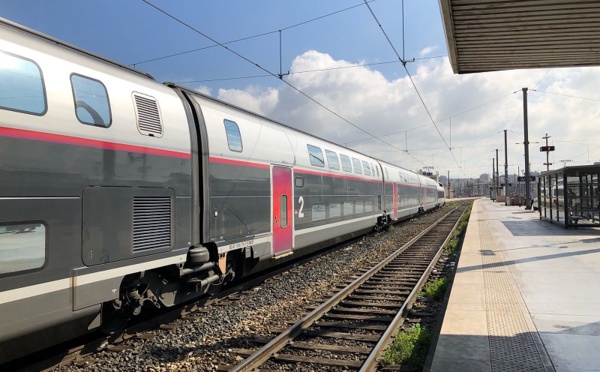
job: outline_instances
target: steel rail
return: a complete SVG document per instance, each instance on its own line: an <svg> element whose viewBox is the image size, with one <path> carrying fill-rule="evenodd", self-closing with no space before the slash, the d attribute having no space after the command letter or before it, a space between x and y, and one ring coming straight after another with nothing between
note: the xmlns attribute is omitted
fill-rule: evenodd
<svg viewBox="0 0 600 372"><path fill-rule="evenodd" d="M439 248L438 251L417 283L406 299L404 303L390 324L361 367L360 372L371 371L375 371L381 354L393 340L394 336L403 324L406 317L426 281L427 281L443 252L443 248L451 238L451 234L455 229L460 221L460 216ZM464 210L460 215L464 214Z"/></svg>
<svg viewBox="0 0 600 372"><path fill-rule="evenodd" d="M318 320L357 288L369 279L375 274L434 228L451 214L457 210L457 206L426 229L361 276L314 310L283 332L232 369L231 372L250 371L266 362L272 355L276 353L288 344L288 342L294 339Z"/></svg>

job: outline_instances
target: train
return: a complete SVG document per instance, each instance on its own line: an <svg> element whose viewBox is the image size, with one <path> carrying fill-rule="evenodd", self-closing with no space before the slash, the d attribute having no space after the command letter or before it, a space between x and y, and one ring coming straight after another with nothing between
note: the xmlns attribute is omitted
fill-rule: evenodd
<svg viewBox="0 0 600 372"><path fill-rule="evenodd" d="M444 189L434 180L298 130L265 117L173 83L160 83L148 74L100 56L5 19L0 22L0 364L94 330L113 331L146 308L165 308L217 292L222 286L306 254L445 204Z"/></svg>

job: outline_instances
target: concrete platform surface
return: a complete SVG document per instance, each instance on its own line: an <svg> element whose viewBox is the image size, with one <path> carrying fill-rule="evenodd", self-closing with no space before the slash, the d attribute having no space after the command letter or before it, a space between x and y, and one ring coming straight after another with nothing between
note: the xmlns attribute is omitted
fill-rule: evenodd
<svg viewBox="0 0 600 372"><path fill-rule="evenodd" d="M436 371L600 371L600 230L589 228L569 229L540 220L538 212L526 211L523 207L509 206L486 199L479 199L474 203L443 323L430 369Z"/></svg>

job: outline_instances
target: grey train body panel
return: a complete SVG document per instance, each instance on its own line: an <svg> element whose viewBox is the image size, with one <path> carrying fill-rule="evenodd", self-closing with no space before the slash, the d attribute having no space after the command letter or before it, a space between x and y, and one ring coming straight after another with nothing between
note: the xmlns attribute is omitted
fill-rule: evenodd
<svg viewBox="0 0 600 372"><path fill-rule="evenodd" d="M6 354L0 357L0 362L26 353L24 348L15 348L14 339L34 334L41 338L42 333L62 335L67 339L86 330L99 313L103 301L118 296L121 278L135 272L130 262L145 262L140 271L156 269L158 265L179 265L185 263L185 252L165 262L152 258L182 248L188 249L191 239L191 182L190 139L187 118L180 99L172 89L130 69L87 54L72 47L61 45L6 22L0 22L0 58L13 64L4 65L4 82L10 86L15 100L1 100L0 124L0 313L19 317L18 322L0 315L0 347ZM108 281L100 275L87 284L78 283L77 269L96 267L105 275L105 264L121 270ZM40 98L37 104L17 97L30 93ZM28 85L17 80L26 73L32 83ZM85 286L93 286L97 293L86 291ZM88 88L99 94L87 95ZM70 325L77 325L69 336Z"/></svg>

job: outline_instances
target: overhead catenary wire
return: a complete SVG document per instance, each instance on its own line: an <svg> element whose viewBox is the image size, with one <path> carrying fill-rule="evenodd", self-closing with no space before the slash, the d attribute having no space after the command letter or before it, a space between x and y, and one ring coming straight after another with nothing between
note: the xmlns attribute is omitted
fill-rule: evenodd
<svg viewBox="0 0 600 372"><path fill-rule="evenodd" d="M141 1L168 17L202 36L214 43L222 47L233 54L270 75L278 79L291 88L311 101L341 120L362 132L380 141L380 142L397 149L401 151L405 151L396 146L383 140L378 138L362 128L343 117L315 99L284 79L279 79L278 74L272 72L264 67L216 40L187 23L164 10L148 1L149 0L143 0ZM411 154L407 152L413 159L422 164L418 159L414 158Z"/></svg>
<svg viewBox="0 0 600 372"><path fill-rule="evenodd" d="M384 35L397 57L401 62L414 89L426 112L437 131L441 139L449 150L454 160L462 171L462 168L453 153L451 148L445 140L425 102L414 81L406 65L407 61L400 56L378 19L367 0L363 0L365 4L369 10L377 24L379 25L380 29Z"/></svg>
<svg viewBox="0 0 600 372"><path fill-rule="evenodd" d="M445 118L436 120L439 122L452 119L475 110L495 102L499 101L516 93L517 92L513 92L487 102L482 104L460 112ZM410 128L405 130L393 132L379 136L377 137L380 138L390 136L407 132L415 130L426 127L433 124L430 121L429 123ZM350 144L371 140L371 138L367 138L348 142L345 143Z"/></svg>
<svg viewBox="0 0 600 372"><path fill-rule="evenodd" d="M546 91L542 91L534 89L529 89L529 91L531 91L539 93L543 93L552 95L561 96L565 97L591 101L600 102L600 99L591 98L585 97L576 96L564 94L551 92Z"/></svg>
<svg viewBox="0 0 600 372"><path fill-rule="evenodd" d="M355 68L376 66L390 64L394 64L401 63L397 60L392 60L394 61L390 61L371 63L367 63L355 64L348 66L342 66L318 69L305 70L301 71L290 71L284 75L291 75L324 72L338 70ZM181 84L187 84L209 82L218 81L239 80L243 79L266 78L273 76L269 74L265 74L263 75L252 75L237 77L220 78L197 80L192 80L176 82L174 83ZM448 57L445 54L440 56L436 56L420 58L416 58L415 60L419 60Z"/></svg>
<svg viewBox="0 0 600 372"><path fill-rule="evenodd" d="M261 33L220 43L213 42L212 45L196 48L181 52L169 54L164 56L144 60L128 64L134 67L143 64L157 61L174 57L192 53L221 46L262 37L291 29L322 19L356 8L363 6L365 4L361 3L349 7L304 21L285 27L275 30ZM377 0L369 0L370 3Z"/></svg>

